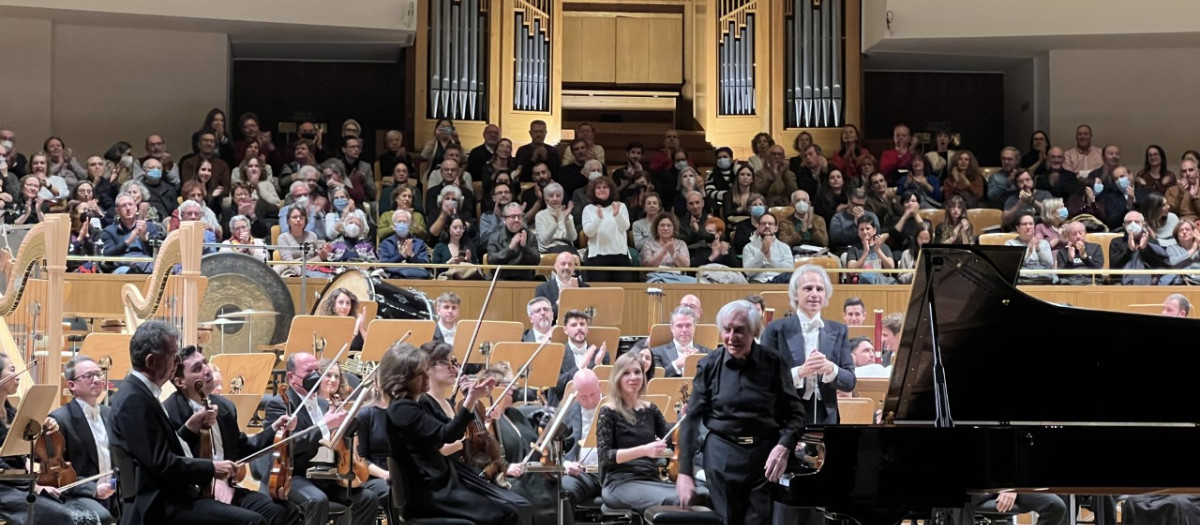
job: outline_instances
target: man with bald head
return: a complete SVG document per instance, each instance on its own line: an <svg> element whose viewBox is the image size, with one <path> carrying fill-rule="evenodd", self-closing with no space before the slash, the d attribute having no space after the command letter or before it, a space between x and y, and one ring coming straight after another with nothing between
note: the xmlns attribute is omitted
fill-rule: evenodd
<svg viewBox="0 0 1200 525"><path fill-rule="evenodd" d="M597 465L597 451L591 447L583 447L583 443L592 431L602 396L599 380L593 370L584 368L576 372L573 377L573 387L576 394L575 402L568 408L563 421L570 430L575 445L564 456L564 466L567 475L562 478L563 489L574 507L580 503L590 501L601 494L601 487L598 474L587 472L587 467Z"/></svg>
<svg viewBox="0 0 1200 525"><path fill-rule="evenodd" d="M483 175L485 166L490 159L494 156L496 148L501 138L501 131L498 125L492 124L485 125L482 136L483 143L471 150L468 156L466 164L468 173Z"/></svg>
<svg viewBox="0 0 1200 525"><path fill-rule="evenodd" d="M1143 215L1136 211L1130 211L1125 214L1123 221L1124 236L1115 238L1110 241L1110 248L1109 252L1111 268L1135 269L1142 269L1161 268L1166 266L1166 251L1148 232ZM1153 285L1158 276L1144 275L1125 275L1121 277L1122 284L1131 285Z"/></svg>
<svg viewBox="0 0 1200 525"><path fill-rule="evenodd" d="M554 273L547 281L538 285L535 290L535 297L543 297L549 300L553 309L554 319L558 319L559 309L559 299L561 290L568 288L589 287L587 283L583 282L582 278L576 275L577 256L569 252L562 252L557 255L554 264Z"/></svg>
<svg viewBox="0 0 1200 525"><path fill-rule="evenodd" d="M1069 170L1064 166L1065 158L1064 150L1059 147L1051 147L1047 154L1047 168L1046 172L1035 177L1035 188L1039 190L1048 191L1055 197L1066 200L1077 191L1081 183L1076 172Z"/></svg>
<svg viewBox="0 0 1200 525"><path fill-rule="evenodd" d="M696 313L696 318L699 319L703 316L702 302L698 296L691 294L687 294L681 298L679 306L690 308L692 310Z"/></svg>
<svg viewBox="0 0 1200 525"><path fill-rule="evenodd" d="M1162 309L1162 315L1172 317L1188 317L1190 312L1190 302L1187 297L1181 294L1171 294L1164 302Z"/></svg>
<svg viewBox="0 0 1200 525"><path fill-rule="evenodd" d="M803 245L826 247L829 243L827 227L825 219L816 213L809 193L804 190L797 190L791 194L790 203L794 212L778 224L778 234L779 240L792 247Z"/></svg>

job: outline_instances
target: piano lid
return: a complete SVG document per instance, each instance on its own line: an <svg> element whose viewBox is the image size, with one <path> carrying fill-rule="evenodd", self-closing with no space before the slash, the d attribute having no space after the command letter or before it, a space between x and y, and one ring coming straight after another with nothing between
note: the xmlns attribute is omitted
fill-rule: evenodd
<svg viewBox="0 0 1200 525"><path fill-rule="evenodd" d="M1021 292L1014 286L1023 253L1023 248L968 245L926 245L922 249L883 414L894 413L896 423L935 421L933 361L926 273L932 269L932 293L938 321L937 335L946 375L950 415L957 424L1043 422L1082 423L1200 423L1200 404L1188 401L1193 395L1192 382L1200 368L1200 353L1191 346L1192 335L1200 332L1200 320L1089 310L1047 303Z"/></svg>

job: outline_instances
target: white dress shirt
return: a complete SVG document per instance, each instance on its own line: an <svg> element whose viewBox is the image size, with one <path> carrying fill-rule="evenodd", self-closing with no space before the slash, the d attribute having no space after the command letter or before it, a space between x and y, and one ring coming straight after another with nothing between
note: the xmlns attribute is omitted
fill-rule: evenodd
<svg viewBox="0 0 1200 525"><path fill-rule="evenodd" d="M688 348L695 350L695 345L694 341L689 344L684 344L677 340L672 340L678 356L682 356L685 354L684 350ZM675 366L673 359L672 361L667 364L678 374L682 375L683 370Z"/></svg>
<svg viewBox="0 0 1200 525"><path fill-rule="evenodd" d="M581 370L586 368L586 356L588 349L586 341L582 347L578 348L575 347L573 342L568 340L567 345L575 362L576 368Z"/></svg>
<svg viewBox="0 0 1200 525"><path fill-rule="evenodd" d="M447 328L441 324L439 320L438 327L442 334L444 342L453 346L456 334L457 325L451 328Z"/></svg>
<svg viewBox="0 0 1200 525"><path fill-rule="evenodd" d="M795 313L800 321L802 333L805 341L805 351L811 353L819 349L820 331L824 326L823 320L818 317L812 319L802 312ZM797 389L806 388L804 377L799 376L800 365L792 368L792 378ZM835 363L834 373L829 374L818 374L821 382L830 383L836 379L837 375L837 368ZM806 396L811 397L808 393L806 389Z"/></svg>
<svg viewBox="0 0 1200 525"><path fill-rule="evenodd" d="M76 402L80 405L87 421L94 440L97 451L97 457L99 468L99 472L107 472L111 470L111 460L108 437L105 425L100 413L100 406L92 406L80 399L76 398Z"/></svg>
<svg viewBox="0 0 1200 525"><path fill-rule="evenodd" d="M211 428L211 432L213 448L213 460L221 460L225 459L222 440L219 425L219 421L215 421ZM189 399L189 405L192 409L193 413L205 410L206 408L193 400Z"/></svg>
<svg viewBox="0 0 1200 525"><path fill-rule="evenodd" d="M762 251L762 239L757 233L752 236L750 242L742 249L743 268L774 268L791 271L794 267L794 260L790 246L776 238L771 245L770 253L765 255ZM756 272L746 274L747 281L763 283L768 282L781 272Z"/></svg>
<svg viewBox="0 0 1200 525"><path fill-rule="evenodd" d="M589 410L581 406L582 432L581 436L585 439L589 435L591 428L595 421L598 412L598 408ZM580 464L586 467L598 464L598 458L596 453L594 447L583 447L581 443L580 454Z"/></svg>

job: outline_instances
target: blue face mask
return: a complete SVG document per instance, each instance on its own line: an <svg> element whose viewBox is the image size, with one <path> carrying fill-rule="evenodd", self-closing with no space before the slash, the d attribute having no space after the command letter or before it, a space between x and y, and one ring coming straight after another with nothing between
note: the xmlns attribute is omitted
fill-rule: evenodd
<svg viewBox="0 0 1200 525"><path fill-rule="evenodd" d="M145 176L148 180L155 181L161 180L162 176L162 170L158 168L153 168L145 172Z"/></svg>
<svg viewBox="0 0 1200 525"><path fill-rule="evenodd" d="M675 161L675 166L677 170L681 171L689 167L689 163L685 160Z"/></svg>
<svg viewBox="0 0 1200 525"><path fill-rule="evenodd" d="M349 200L345 198L335 198L333 202L334 208L339 211L344 210L348 206Z"/></svg>
<svg viewBox="0 0 1200 525"><path fill-rule="evenodd" d="M409 233L409 224L404 222L394 224L394 231L396 235L402 238L408 237Z"/></svg>
<svg viewBox="0 0 1200 525"><path fill-rule="evenodd" d="M1123 191L1128 188L1130 182L1128 178L1120 178L1116 180L1118 188Z"/></svg>
<svg viewBox="0 0 1200 525"><path fill-rule="evenodd" d="M756 218L762 217L766 212L766 207L763 205L755 205L750 208L751 215Z"/></svg>
<svg viewBox="0 0 1200 525"><path fill-rule="evenodd" d="M1093 186L1094 194L1099 195L1104 190L1104 186L1102 182L1098 181L1096 181Z"/></svg>
<svg viewBox="0 0 1200 525"><path fill-rule="evenodd" d="M1069 216L1069 212L1067 208L1064 207L1057 210L1057 214L1060 219L1066 220Z"/></svg>

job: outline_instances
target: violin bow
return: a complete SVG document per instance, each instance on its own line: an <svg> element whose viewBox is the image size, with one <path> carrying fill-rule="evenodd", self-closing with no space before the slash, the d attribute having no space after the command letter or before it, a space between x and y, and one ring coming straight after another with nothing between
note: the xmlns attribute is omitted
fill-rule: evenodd
<svg viewBox="0 0 1200 525"><path fill-rule="evenodd" d="M490 285L480 312L479 318L469 341L462 364L459 368L454 383L454 391L450 400L450 404L454 406L459 390L458 385L463 376L465 368L468 363L475 346L487 310L500 274L500 267L497 267Z"/></svg>

